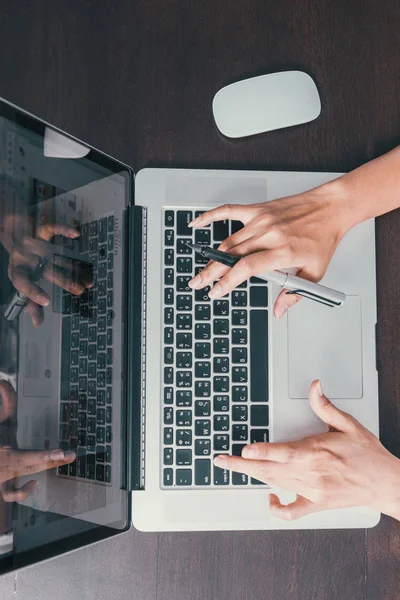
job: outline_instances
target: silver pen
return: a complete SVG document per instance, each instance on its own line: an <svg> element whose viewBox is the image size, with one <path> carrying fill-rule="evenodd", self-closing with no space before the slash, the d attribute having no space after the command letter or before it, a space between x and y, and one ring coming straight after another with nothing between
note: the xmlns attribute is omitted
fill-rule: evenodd
<svg viewBox="0 0 400 600"><path fill-rule="evenodd" d="M327 287L281 271L271 271L255 276L258 278L272 283L288 290L287 294L296 294L315 301L330 307L341 306L346 299L346 295L339 291ZM196 252L205 257L230 267L232 267L242 258L211 248L209 246L187 242L185 243Z"/></svg>
<svg viewBox="0 0 400 600"><path fill-rule="evenodd" d="M28 297L21 293L17 290L8 306L7 307L4 314L5 318L9 321L12 321L18 318L28 302ZM48 263L48 260L46 256L43 256L39 261L35 268L33 269L29 275L29 279L33 282L39 281L41 278L46 267Z"/></svg>

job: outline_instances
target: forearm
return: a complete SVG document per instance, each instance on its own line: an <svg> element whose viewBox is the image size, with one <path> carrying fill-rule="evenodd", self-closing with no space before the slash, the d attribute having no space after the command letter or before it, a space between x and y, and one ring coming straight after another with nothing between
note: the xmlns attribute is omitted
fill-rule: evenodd
<svg viewBox="0 0 400 600"><path fill-rule="evenodd" d="M397 148L382 156L367 163L333 182L333 186L340 201L347 230L359 223L386 213L400 207L400 145Z"/></svg>

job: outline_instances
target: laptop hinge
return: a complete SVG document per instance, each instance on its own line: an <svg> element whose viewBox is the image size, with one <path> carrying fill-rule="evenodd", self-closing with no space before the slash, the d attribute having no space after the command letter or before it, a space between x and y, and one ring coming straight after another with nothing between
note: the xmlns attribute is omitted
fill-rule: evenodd
<svg viewBox="0 0 400 600"><path fill-rule="evenodd" d="M145 425L146 395L145 391L146 380L145 376L146 360L146 304L147 282L147 210L137 206L132 206L127 209L128 233L128 254L127 265L128 269L127 320L126 366L127 384L127 422L128 426L127 437L127 487L128 491L144 489L145 483Z"/></svg>

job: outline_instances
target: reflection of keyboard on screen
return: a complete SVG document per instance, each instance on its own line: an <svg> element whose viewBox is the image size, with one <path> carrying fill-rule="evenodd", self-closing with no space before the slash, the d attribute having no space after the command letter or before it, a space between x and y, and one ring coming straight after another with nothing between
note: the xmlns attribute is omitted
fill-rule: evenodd
<svg viewBox="0 0 400 600"><path fill-rule="evenodd" d="M78 459L72 464L59 467L59 474L103 482L111 482L112 432L112 382L113 348L113 294L114 284L113 277L114 255L114 216L109 216L80 226L79 251L83 259L93 264L94 286L79 297L64 291L62 299L62 339L60 417L60 448L75 450Z"/></svg>
<svg viewBox="0 0 400 600"><path fill-rule="evenodd" d="M247 476L229 472L213 466L212 461L216 454L229 453L240 456L243 446L251 442L268 441L268 398L267 394L268 346L268 288L266 282L255 278L243 283L223 299L211 300L208 296L209 287L195 291L188 287L189 280L202 269L207 260L198 254L194 255L185 241L215 246L243 226L237 222L222 221L203 229L193 230L186 225L199 213L186 210L165 210L164 215L164 266L163 401L163 451L162 486L167 487L209 486L216 487L261 484L256 480L249 480Z"/></svg>

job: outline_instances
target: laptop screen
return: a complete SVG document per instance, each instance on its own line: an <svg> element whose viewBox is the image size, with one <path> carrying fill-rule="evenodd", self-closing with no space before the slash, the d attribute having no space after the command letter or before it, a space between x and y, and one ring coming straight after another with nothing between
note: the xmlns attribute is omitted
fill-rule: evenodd
<svg viewBox="0 0 400 600"><path fill-rule="evenodd" d="M112 535L128 527L129 516L124 447L126 436L126 424L122 370L124 353L123 310L123 231L125 210L131 195L131 173L129 168L78 142L6 102L0 101L0 316L0 572L5 572Z"/></svg>

